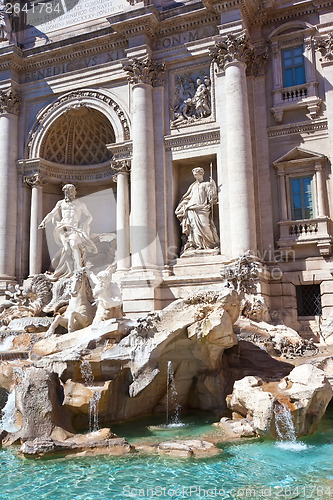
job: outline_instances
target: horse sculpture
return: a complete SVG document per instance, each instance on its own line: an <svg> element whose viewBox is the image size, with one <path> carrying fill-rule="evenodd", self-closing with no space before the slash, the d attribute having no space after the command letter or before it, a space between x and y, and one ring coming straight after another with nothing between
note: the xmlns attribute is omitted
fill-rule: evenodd
<svg viewBox="0 0 333 500"><path fill-rule="evenodd" d="M59 315L55 317L52 323L46 333L47 337L55 333L56 328L60 325L68 329L68 334L83 328L91 324L96 312L96 307L91 302L93 299L92 292L88 277L85 269L83 267L82 269L76 270L71 278L70 295L68 306L63 316Z"/></svg>

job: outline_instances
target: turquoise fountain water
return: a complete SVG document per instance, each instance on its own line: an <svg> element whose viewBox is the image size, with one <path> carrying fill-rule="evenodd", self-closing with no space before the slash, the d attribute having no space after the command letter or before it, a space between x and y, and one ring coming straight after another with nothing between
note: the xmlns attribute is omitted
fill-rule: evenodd
<svg viewBox="0 0 333 500"><path fill-rule="evenodd" d="M226 499L237 500L241 498L262 499L302 499L327 500L333 497L333 412L331 411L323 421L319 430L314 436L303 438L304 446L300 449L283 449L273 441L250 441L243 444L223 444L223 452L218 458L202 459L168 459L163 457L130 455L122 457L106 457L36 460L18 458L14 450L0 450L0 500L10 499L39 500L43 499L66 500L80 499L89 500L123 500L130 498L137 500L141 498L196 499ZM192 425L193 434L202 433L207 434L210 428L208 422L196 426ZM135 421L133 423L131 440L142 439L139 432L147 427L138 425L138 435L134 436ZM184 433L185 429L177 429L175 433Z"/></svg>

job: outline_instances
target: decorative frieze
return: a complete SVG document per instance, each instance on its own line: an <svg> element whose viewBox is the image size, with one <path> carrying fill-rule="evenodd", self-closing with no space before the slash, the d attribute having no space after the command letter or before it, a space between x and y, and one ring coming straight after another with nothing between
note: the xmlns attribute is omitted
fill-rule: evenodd
<svg viewBox="0 0 333 500"><path fill-rule="evenodd" d="M20 94L10 88L6 90L0 90L0 114L10 113L18 115L20 111Z"/></svg>
<svg viewBox="0 0 333 500"><path fill-rule="evenodd" d="M323 63L324 62L329 62L333 61L333 32L332 32L328 34L326 38L320 38L315 40L315 49L319 51L321 54Z"/></svg>
<svg viewBox="0 0 333 500"><path fill-rule="evenodd" d="M249 66L252 62L254 57L254 49L250 42L247 33L243 32L235 36L231 34L222 40L217 42L216 43L214 48L210 49L210 56L212 59L218 66L220 70L224 71L227 63L242 62Z"/></svg>
<svg viewBox="0 0 333 500"><path fill-rule="evenodd" d="M123 68L128 74L128 81L133 84L137 84L141 83L148 84L153 86L157 86L163 84L163 76L165 69L165 63L158 63L152 60L150 56L148 56L143 59L134 59L130 61L123 64Z"/></svg>

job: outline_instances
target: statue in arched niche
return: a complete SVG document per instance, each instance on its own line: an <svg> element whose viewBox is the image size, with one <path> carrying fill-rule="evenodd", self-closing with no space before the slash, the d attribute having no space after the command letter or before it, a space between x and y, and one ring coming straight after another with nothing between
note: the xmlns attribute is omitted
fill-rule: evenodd
<svg viewBox="0 0 333 500"><path fill-rule="evenodd" d="M44 229L47 222L51 221L54 225L54 238L56 242L60 247L60 250L52 261L51 265L55 269L53 277L58 278L64 276L71 276L75 271L85 266L85 254L88 252L93 253L97 253L97 248L89 236L92 217L84 202L76 198L76 187L72 184L67 184L63 187L64 199L57 202L57 203L51 212L47 214L39 226L40 229Z"/></svg>
<svg viewBox="0 0 333 500"><path fill-rule="evenodd" d="M176 216L180 221L183 234L188 238L184 246L183 253L190 250L210 250L219 248L219 239L215 225L213 221L213 205L217 203L217 187L211 176L209 181L204 181L204 169L200 167L196 167L192 171L195 181L191 184L186 192L181 199L175 211Z"/></svg>

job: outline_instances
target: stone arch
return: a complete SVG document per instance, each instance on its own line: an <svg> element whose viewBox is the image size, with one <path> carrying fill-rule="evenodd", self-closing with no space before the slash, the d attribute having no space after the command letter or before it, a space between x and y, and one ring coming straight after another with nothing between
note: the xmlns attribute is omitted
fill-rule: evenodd
<svg viewBox="0 0 333 500"><path fill-rule="evenodd" d="M288 32L290 32L290 33L309 29L314 31L314 26L306 22L302 21L291 21L281 25L272 31L268 37L268 40L271 40L275 38Z"/></svg>
<svg viewBox="0 0 333 500"><path fill-rule="evenodd" d="M123 109L114 99L109 92L104 90L85 89L70 92L61 96L55 101L39 112L37 119L29 135L27 143L26 158L29 159L40 158L42 145L53 124L66 112L84 107L97 111L104 115L110 123L113 129L115 142L119 143L130 139L130 131L129 120Z"/></svg>

